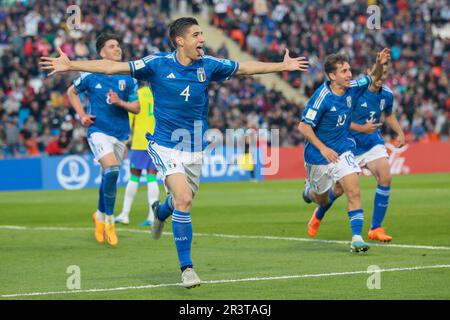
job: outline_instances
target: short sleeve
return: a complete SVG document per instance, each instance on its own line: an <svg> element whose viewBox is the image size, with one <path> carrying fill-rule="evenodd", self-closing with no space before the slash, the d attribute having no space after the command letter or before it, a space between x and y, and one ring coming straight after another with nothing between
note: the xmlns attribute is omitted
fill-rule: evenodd
<svg viewBox="0 0 450 320"><path fill-rule="evenodd" d="M158 61L159 56L150 55L141 59L133 61L129 61L128 63L130 67L130 75L134 78L138 79L139 80L146 80L155 73L156 68L157 69L156 65L157 59Z"/></svg>
<svg viewBox="0 0 450 320"><path fill-rule="evenodd" d="M213 70L212 74L211 81L216 81L221 82L225 80L229 80L230 78L234 76L239 68L239 63L236 61L225 59L220 59L211 57L207 57L204 59L209 59L213 66Z"/></svg>
<svg viewBox="0 0 450 320"><path fill-rule="evenodd" d="M351 95L356 99L360 97L368 88L372 82L372 80L371 76L367 75L355 80L351 80L349 90L351 90Z"/></svg>
<svg viewBox="0 0 450 320"><path fill-rule="evenodd" d="M310 125L314 128L318 123L326 110L326 97L328 93L325 88L323 90L315 93L308 102L303 112L301 121L306 123Z"/></svg>
<svg viewBox="0 0 450 320"><path fill-rule="evenodd" d="M80 77L79 77L73 81L73 84L78 94L85 93L89 88L89 75L91 75L91 73L88 73L84 72L80 74Z"/></svg>
<svg viewBox="0 0 450 320"><path fill-rule="evenodd" d="M384 111L386 115L390 115L393 111L393 109L394 97L392 92L387 86L383 85L382 89L384 92L384 96L386 103L384 110Z"/></svg>

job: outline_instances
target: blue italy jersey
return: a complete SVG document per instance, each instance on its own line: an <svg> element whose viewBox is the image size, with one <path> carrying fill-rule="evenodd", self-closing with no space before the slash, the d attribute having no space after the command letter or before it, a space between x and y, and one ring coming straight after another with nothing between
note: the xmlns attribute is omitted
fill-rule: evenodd
<svg viewBox="0 0 450 320"><path fill-rule="evenodd" d="M154 113L156 124L153 139L157 144L170 148L181 149L185 151L202 151L205 147L207 142L203 139L207 126L208 101L208 86L211 81L223 81L235 75L239 67L238 62L223 59L219 59L206 55L189 66L182 65L176 58L176 51L151 55L139 60L129 62L132 77L150 82L154 98Z"/></svg>
<svg viewBox="0 0 450 320"><path fill-rule="evenodd" d="M88 100L87 113L95 115L94 124L88 127L87 132L88 136L94 132L100 132L115 137L121 141L126 140L129 136L130 132L128 112L124 109L111 103L107 94L110 89L118 94L121 100L131 102L138 100L137 95L137 81L127 75L109 75L89 73L81 73L81 76L72 82L78 94L85 94Z"/></svg>
<svg viewBox="0 0 450 320"><path fill-rule="evenodd" d="M392 114L393 104L393 94L389 87L383 84L381 91L377 93L374 93L368 90L358 99L356 107L352 115L352 122L362 125L369 121L374 121L376 123L380 123L380 118L383 112L387 115ZM381 130L377 129L373 134L367 134L352 130L351 133L356 142L356 147L353 151L354 155L359 155L368 151L376 145L380 144L384 144L384 140L381 135Z"/></svg>
<svg viewBox="0 0 450 320"><path fill-rule="evenodd" d="M308 102L302 116L302 120L313 128L314 133L323 144L332 149L340 155L345 152L351 150L356 145L350 134L350 126L352 113L358 99L367 89L371 82L371 76L365 76L357 80L352 80L349 87L344 94L340 96L333 94L329 86L330 81L327 81L317 89ZM307 141L305 145L304 157L306 163L315 165L328 164L328 162L314 145Z"/></svg>

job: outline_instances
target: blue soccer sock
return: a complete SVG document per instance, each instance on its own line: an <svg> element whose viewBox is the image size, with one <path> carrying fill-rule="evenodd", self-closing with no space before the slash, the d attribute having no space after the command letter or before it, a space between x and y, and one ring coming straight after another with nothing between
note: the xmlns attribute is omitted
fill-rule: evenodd
<svg viewBox="0 0 450 320"><path fill-rule="evenodd" d="M349 220L350 218L350 224L352 232L352 236L361 236L364 218L363 211L363 209L356 209L358 210L353 210L348 212Z"/></svg>
<svg viewBox="0 0 450 320"><path fill-rule="evenodd" d="M99 194L98 207L98 211L102 213L105 213L105 207L104 190L104 180L103 175L101 181L99 188Z"/></svg>
<svg viewBox="0 0 450 320"><path fill-rule="evenodd" d="M119 174L119 170L120 170L119 166L112 166L105 169L102 180L103 180L103 190L105 209L105 215L110 216L114 214L114 207L116 198L117 188L117 182Z"/></svg>
<svg viewBox="0 0 450 320"><path fill-rule="evenodd" d="M374 208L371 227L371 230L381 227L383 221L389 204L390 186L382 186L378 185L375 195L374 202Z"/></svg>
<svg viewBox="0 0 450 320"><path fill-rule="evenodd" d="M172 196L173 195L169 194L162 205L159 207L157 212L158 218L159 220L164 221L174 212L174 208L172 202Z"/></svg>
<svg viewBox="0 0 450 320"><path fill-rule="evenodd" d="M177 210L174 210L172 216L172 226L174 238L179 260L180 264L180 267L183 272L187 267L191 267L193 266L190 254L191 252L191 245L193 236L192 225L190 216L190 212L185 212Z"/></svg>
<svg viewBox="0 0 450 320"><path fill-rule="evenodd" d="M329 209L332 205L335 199L332 189L331 187L329 190L329 202L327 205L323 206L318 206L318 209L316 213L316 217L318 220L322 220L325 214Z"/></svg>

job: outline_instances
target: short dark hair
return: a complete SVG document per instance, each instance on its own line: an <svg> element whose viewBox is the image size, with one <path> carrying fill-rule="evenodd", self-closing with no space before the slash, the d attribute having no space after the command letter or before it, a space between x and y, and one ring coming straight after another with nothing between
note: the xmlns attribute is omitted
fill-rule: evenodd
<svg viewBox="0 0 450 320"><path fill-rule="evenodd" d="M331 73L336 71L337 67L338 64L349 63L349 59L347 55L338 53L334 53L336 54L331 54L329 55L325 58L324 67L325 74L328 76L330 72Z"/></svg>
<svg viewBox="0 0 450 320"><path fill-rule="evenodd" d="M170 24L169 27L169 37L172 45L175 49L177 47L175 39L179 36L182 36L186 31L189 28L193 25L199 25L196 19L191 17L183 17L178 19L177 19Z"/></svg>
<svg viewBox="0 0 450 320"><path fill-rule="evenodd" d="M99 35L96 40L96 50L99 55L100 53L100 52L108 40L116 40L119 44L119 46L121 42L119 36L115 35L117 34L109 33L103 33Z"/></svg>

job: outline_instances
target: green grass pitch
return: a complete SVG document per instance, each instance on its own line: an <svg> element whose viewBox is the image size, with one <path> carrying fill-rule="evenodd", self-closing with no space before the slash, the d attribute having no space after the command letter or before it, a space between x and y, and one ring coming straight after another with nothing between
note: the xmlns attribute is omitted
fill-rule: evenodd
<svg viewBox="0 0 450 320"><path fill-rule="evenodd" d="M116 248L94 242L91 217L97 202L97 190L65 191L14 192L0 192L0 299L271 299L450 299L450 174L425 175L397 176L393 179L390 207L384 225L388 233L394 237L393 246L375 243L367 253L351 254L349 248L350 231L345 199L339 199L328 213L316 238L308 240L306 226L314 207L303 202L300 195L303 185L302 180L203 184L194 202L192 213L194 233L192 258L197 272L204 282L201 287L190 290L181 287L176 251L171 233L171 222L167 223L164 236L155 242L145 228L137 227L147 215L146 188L142 185L134 204L129 226L118 226L119 244ZM370 225L376 181L364 176L360 181L365 212L364 238ZM81 274L81 291L71 291L65 286L71 274L65 273L70 265L79 266ZM369 289L367 283L374 274L365 272L370 265L376 265L384 271L379 274L379 289ZM116 212L121 210L124 188L119 188Z"/></svg>

